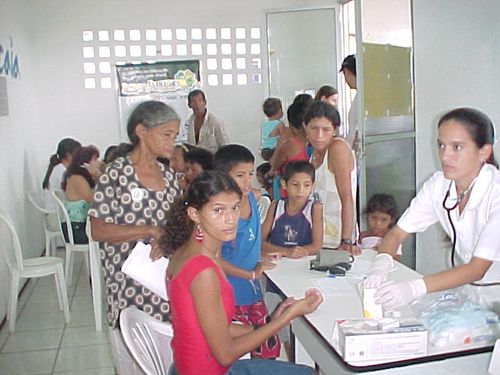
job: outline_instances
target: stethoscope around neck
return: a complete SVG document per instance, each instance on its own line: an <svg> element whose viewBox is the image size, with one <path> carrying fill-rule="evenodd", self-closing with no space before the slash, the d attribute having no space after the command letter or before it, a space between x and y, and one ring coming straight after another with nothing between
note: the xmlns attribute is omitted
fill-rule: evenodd
<svg viewBox="0 0 500 375"><path fill-rule="evenodd" d="M455 202L451 205L447 205L447 201L451 199L450 197L450 193L453 182L454 181L450 181L447 191L442 202L442 206L447 212L448 220L452 229L453 236L452 241L452 248L450 258L452 267L455 267L455 256L457 235L455 227L451 216L451 212L459 207L460 203L469 195L476 181L477 177L471 182L468 188L463 191L455 200ZM500 282L496 282L484 284L474 282L470 285L483 287L500 285Z"/></svg>

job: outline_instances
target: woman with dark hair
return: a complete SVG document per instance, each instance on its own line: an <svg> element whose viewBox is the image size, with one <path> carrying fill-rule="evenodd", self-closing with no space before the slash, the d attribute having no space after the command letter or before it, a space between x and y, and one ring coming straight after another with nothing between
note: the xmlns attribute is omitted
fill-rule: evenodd
<svg viewBox="0 0 500 375"><path fill-rule="evenodd" d="M287 110L287 117L289 124L289 129L292 135L282 142L278 144L270 160L271 168L269 175L274 175L273 186L273 200L278 200L282 198L286 198L286 191L281 185L281 178L285 167L289 162L299 160L308 161L308 156L306 152L307 139L304 127L304 118L308 108L308 104L301 102L290 104Z"/></svg>
<svg viewBox="0 0 500 375"><path fill-rule="evenodd" d="M323 300L318 290L308 290L302 300L287 299L279 306L270 321L260 328L232 323L235 307L233 290L221 268L220 257L222 242L235 240L242 193L236 182L224 173L219 171L207 171L198 176L189 186L183 198L178 200L169 213L164 235L160 242L166 256L170 257L167 273L167 289L171 304L174 335L171 346L173 350L175 373L186 375L205 373L213 375L232 374L313 374L312 368L279 361L257 359L237 361L244 354L250 352L291 322L294 318L314 311Z"/></svg>
<svg viewBox="0 0 500 375"><path fill-rule="evenodd" d="M356 163L352 149L347 142L336 134L337 130L340 125L340 115L335 107L325 102L314 101L305 116L306 132L309 143L312 147L312 154L310 160L316 170L315 192L324 204L324 222L323 243L325 247L338 248L355 254L359 252L356 242L358 234L355 205L357 178Z"/></svg>
<svg viewBox="0 0 500 375"><path fill-rule="evenodd" d="M128 152L107 165L96 186L93 204L90 211L92 235L94 239L104 243L100 253L107 288L108 320L110 327L110 344L119 375L141 373L126 348L117 324L121 310L131 305L140 309L160 320L165 321L169 318L169 303L125 275L120 269L138 240L151 243L154 255L159 250L157 241L162 234L161 226L165 224L165 218L175 198L180 192L173 170L161 163L157 159L170 157L179 128L180 119L174 110L163 102L155 101L141 102L133 111L128 121L127 130L131 143Z"/></svg>
<svg viewBox="0 0 500 375"><path fill-rule="evenodd" d="M175 146L170 159L170 167L174 170L176 178L180 186L183 190L187 185L185 172L186 170L185 156L186 158L187 153L197 148L197 147L187 143L180 143Z"/></svg>
<svg viewBox="0 0 500 375"><path fill-rule="evenodd" d="M114 160L114 153L115 155L117 148L118 150L118 145L110 145L106 150L104 155L103 162L106 164Z"/></svg>
<svg viewBox="0 0 500 375"><path fill-rule="evenodd" d="M310 94L302 93L303 94L298 94L294 99L293 103L303 103L307 105L308 106L312 103L314 99L313 98Z"/></svg>
<svg viewBox="0 0 500 375"><path fill-rule="evenodd" d="M93 199L93 189L100 174L99 150L94 146L80 147L74 154L71 162L65 175L62 185L65 195L64 205L68 213L73 231L75 244L83 244L88 243L88 240L85 229L87 214ZM68 242L68 236L66 226L63 226L64 236Z"/></svg>
<svg viewBox="0 0 500 375"><path fill-rule="evenodd" d="M458 108L443 115L439 121L437 143L442 170L435 173L423 186L397 223L384 237L365 283L369 287L377 287L376 300L387 308L394 308L408 303L425 294L470 284L466 289L472 299L490 309L500 312L500 242L497 237L500 226L500 173L493 154L493 148L495 141L495 131L492 122L484 113L472 108ZM444 230L452 240L451 264L452 268L439 273L408 281L386 282L391 268L396 249L410 233L421 232L438 221Z"/></svg>
<svg viewBox="0 0 500 375"><path fill-rule="evenodd" d="M321 87L320 88L316 94L314 100L327 102L328 103L336 107L338 102L338 90L333 87L328 85L325 85Z"/></svg>
<svg viewBox="0 0 500 375"><path fill-rule="evenodd" d="M50 192L53 191L57 191L62 192L62 181L67 168L71 162L74 151L81 147L80 141L79 142L71 138L64 138L59 142L56 153L52 155L42 185L44 196L45 207L55 212L57 209L57 205Z"/></svg>
<svg viewBox="0 0 500 375"><path fill-rule="evenodd" d="M184 161L185 166L184 171L184 178L183 182L180 186L184 189L200 174L204 171L213 169L213 158L214 156L212 152L206 149L200 147L196 147L191 150L185 154Z"/></svg>
<svg viewBox="0 0 500 375"><path fill-rule="evenodd" d="M111 163L111 162L120 157L126 157L129 152L131 151L132 147L130 143L123 142L117 145L109 146L106 152L104 160L104 163L107 164Z"/></svg>
<svg viewBox="0 0 500 375"><path fill-rule="evenodd" d="M176 145L173 151L172 155L170 159L170 165L172 169L176 172L176 175L183 175L185 168L185 158L187 153L197 147L187 143L181 143Z"/></svg>

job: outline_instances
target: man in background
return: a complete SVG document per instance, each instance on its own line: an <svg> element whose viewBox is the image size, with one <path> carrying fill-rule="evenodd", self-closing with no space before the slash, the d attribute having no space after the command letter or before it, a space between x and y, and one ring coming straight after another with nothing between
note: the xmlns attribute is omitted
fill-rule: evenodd
<svg viewBox="0 0 500 375"><path fill-rule="evenodd" d="M358 123L357 114L357 94L353 99L348 115L348 123L347 132L345 135L345 137L348 142L353 150L357 152L357 121ZM343 73L346 82L351 89L357 89L356 68L356 60L355 55L348 55L343 61L339 72Z"/></svg>
<svg viewBox="0 0 500 375"><path fill-rule="evenodd" d="M360 178L358 144L358 136L357 125L358 121L357 112L357 93L353 100L348 114L347 131L345 134L345 138L355 153L357 169L357 179L356 202L356 209L358 224L359 227L360 213L359 178ZM356 60L355 55L348 55L343 61L339 72L343 73L346 82L350 88L357 90L356 65Z"/></svg>
<svg viewBox="0 0 500 375"><path fill-rule="evenodd" d="M223 146L229 143L229 139L223 124L220 120L207 110L206 106L207 102L205 94L202 90L196 89L188 93L188 106L192 109L193 113L188 120L188 129L187 142L194 145L207 149L213 153L215 153L219 147Z"/></svg>

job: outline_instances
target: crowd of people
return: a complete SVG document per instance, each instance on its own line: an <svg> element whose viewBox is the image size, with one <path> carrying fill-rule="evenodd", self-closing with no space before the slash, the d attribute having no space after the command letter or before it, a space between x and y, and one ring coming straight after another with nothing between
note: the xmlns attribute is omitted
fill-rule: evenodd
<svg viewBox="0 0 500 375"><path fill-rule="evenodd" d="M43 189L65 191L65 203L78 244L88 242L85 232L85 221L90 215L93 238L101 243L100 254L107 292L107 315L112 351L119 374L141 373L128 352L119 329L120 311L129 306L135 306L162 321L171 321L174 329L172 374L197 374L201 369L210 374L265 373L312 374L312 369L273 359L279 357L281 345L278 332L296 317L314 311L321 304L322 296L317 290L308 290L302 299L287 298L272 312L265 306L259 277L277 265L273 261L280 257L296 259L316 254L322 248L341 249L355 255L368 248L379 251L363 284L377 288L376 300L388 308L395 308L427 293L476 282L493 286L500 283L500 249L493 235L500 222L500 174L493 156L494 128L487 116L475 109L461 108L448 112L438 123L438 147L443 171L437 172L423 187L400 219L395 199L382 191L370 198L365 210L368 227L359 234L356 201L357 182L356 130L347 132L347 139L339 135L341 120L337 109L338 91L330 86L322 86L314 99L306 94L299 95L286 111L286 122L281 100L269 97L262 106L267 120L261 124L262 136L260 154L265 161L255 169L255 153L243 145L231 144L222 123L207 110L204 91L194 90L189 94L188 103L193 112L188 122L188 142L176 144L180 120L174 110L160 101L147 101L139 104L130 115L127 126L130 142L108 148L103 164L98 160L99 152L94 146L84 146L72 139L63 139L52 157L43 184ZM444 272L405 282L387 282L394 259L401 257L401 243L409 233L420 232L438 220L453 240L454 254L461 264ZM169 303L121 272L121 266L138 240L151 243L153 259L164 256L170 259L165 277ZM500 312L498 286L478 291L478 299ZM349 83L355 71L355 57L349 56L340 68ZM270 196L272 202L262 223L257 204L262 195ZM237 360L249 352L252 360ZM261 189L252 187L256 176Z"/></svg>

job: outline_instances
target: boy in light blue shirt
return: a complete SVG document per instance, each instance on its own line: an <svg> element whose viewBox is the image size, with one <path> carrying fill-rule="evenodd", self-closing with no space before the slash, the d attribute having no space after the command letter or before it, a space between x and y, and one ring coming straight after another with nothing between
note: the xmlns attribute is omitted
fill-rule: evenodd
<svg viewBox="0 0 500 375"><path fill-rule="evenodd" d="M261 261L261 232L260 217L257 202L260 198L260 191L250 188L254 173L254 156L246 147L234 144L221 147L214 155L214 168L227 174L235 181L242 191L242 198L240 204L240 217L238 221L237 232L235 240L223 243L221 253L222 257L221 266L233 288L235 300L235 314L233 319L255 327L264 326L270 319L263 298L258 279L264 271L276 267L273 263L266 261ZM279 356L280 350L280 342L278 336L274 335L259 347L251 352L252 357L263 358L275 358Z"/></svg>
<svg viewBox="0 0 500 375"><path fill-rule="evenodd" d="M269 161L276 147L279 137L286 128L282 120L283 114L282 104L280 99L271 97L265 100L263 104L263 110L268 119L261 124L261 156L265 161Z"/></svg>

